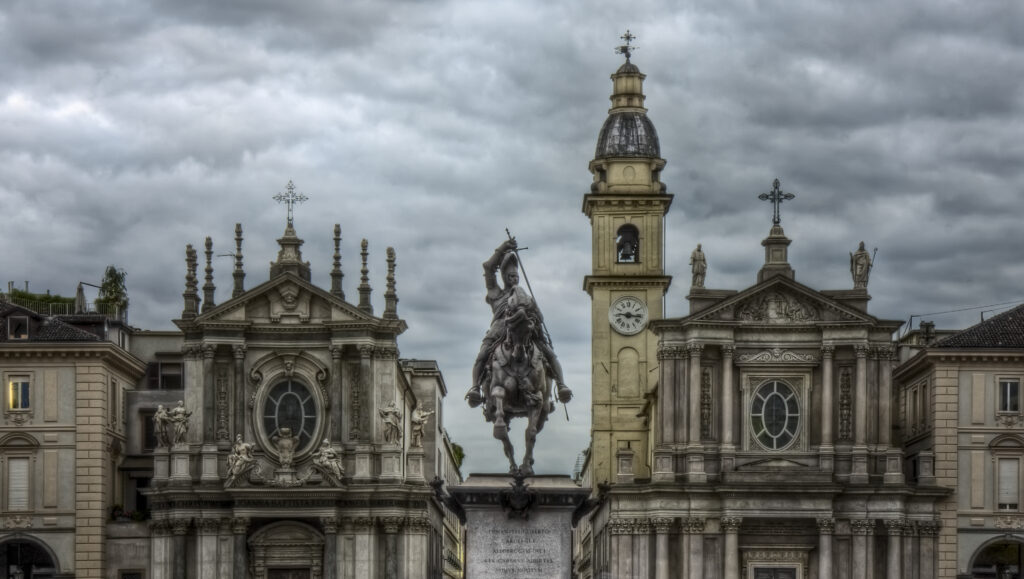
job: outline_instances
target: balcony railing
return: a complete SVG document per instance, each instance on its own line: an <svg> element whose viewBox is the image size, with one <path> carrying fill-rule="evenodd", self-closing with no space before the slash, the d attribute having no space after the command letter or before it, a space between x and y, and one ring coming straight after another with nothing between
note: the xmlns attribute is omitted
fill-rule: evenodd
<svg viewBox="0 0 1024 579"><path fill-rule="evenodd" d="M126 311L112 304L100 303L95 302L91 303L86 302L83 307L76 307L76 303L60 302L45 302L12 295L8 293L0 292L0 303L9 303L23 307L43 315L52 316L68 316L78 314L99 314L115 320L126 321Z"/></svg>

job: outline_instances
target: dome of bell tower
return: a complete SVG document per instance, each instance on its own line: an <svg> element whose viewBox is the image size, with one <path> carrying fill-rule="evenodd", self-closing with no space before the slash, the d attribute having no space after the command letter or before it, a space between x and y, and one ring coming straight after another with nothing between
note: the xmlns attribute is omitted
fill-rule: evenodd
<svg viewBox="0 0 1024 579"><path fill-rule="evenodd" d="M625 50L626 60L611 77L613 84L613 92L610 98L612 103L609 114L599 134L595 151L595 159L615 157L639 157L660 158L660 145L656 129L646 114L647 110L644 105L643 83L645 76L636 65L630 62L630 53Z"/></svg>

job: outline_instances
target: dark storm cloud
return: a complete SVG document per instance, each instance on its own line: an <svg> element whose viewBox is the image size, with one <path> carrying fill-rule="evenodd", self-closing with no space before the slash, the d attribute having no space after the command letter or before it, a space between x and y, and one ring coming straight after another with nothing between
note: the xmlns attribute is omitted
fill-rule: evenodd
<svg viewBox="0 0 1024 579"><path fill-rule="evenodd" d="M357 300L360 238L368 237L374 305L381 312L385 247L397 249L399 310L411 327L400 339L402 356L439 360L449 388L447 429L469 451L465 472L504 470L502 456L478 414L460 401L490 312L484 300L480 264L511 230L524 246L527 271L577 399L569 406L572 422L551 421L537 460L542 471L568 471L588 441L590 302L580 285L590 266L590 228L579 207L591 181L587 166L609 103L610 75L622 60L611 52L626 26L640 37L633 60L646 74L647 103L668 165L662 177L676 197L666 222L667 272L676 277L665 300L669 316L686 314L690 251L699 241L709 255L708 286L741 289L755 283L771 208L756 198L777 176L798 197L782 207L796 279L816 288L849 288L849 254L861 240L879 252L871 280L871 313L888 319L1024 298L1021 218L1024 18L1018 5L998 2L808 2L766 3L476 2L190 2L169 1L13 2L0 9L0 200L6 220L0 238L0 281L30 279L33 288L71 294L78 280L96 282L109 262L127 269L134 325L166 329L181 310L185 244L213 237L218 303L231 295L230 269L234 222L244 223L247 288L265 281L284 225L283 209L269 199L291 180L311 199L296 210L296 225L317 284L329 286L333 223L341 223L345 291ZM974 323L979 313L937 315L940 328Z"/></svg>

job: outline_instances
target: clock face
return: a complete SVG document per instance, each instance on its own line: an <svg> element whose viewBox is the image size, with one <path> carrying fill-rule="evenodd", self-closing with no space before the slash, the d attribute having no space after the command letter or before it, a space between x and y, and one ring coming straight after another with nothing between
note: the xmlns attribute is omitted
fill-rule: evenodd
<svg viewBox="0 0 1024 579"><path fill-rule="evenodd" d="M648 312L646 304L639 299L631 296L617 298L612 304L609 311L609 320L613 328L619 333L625 335L634 335L644 330L648 320Z"/></svg>

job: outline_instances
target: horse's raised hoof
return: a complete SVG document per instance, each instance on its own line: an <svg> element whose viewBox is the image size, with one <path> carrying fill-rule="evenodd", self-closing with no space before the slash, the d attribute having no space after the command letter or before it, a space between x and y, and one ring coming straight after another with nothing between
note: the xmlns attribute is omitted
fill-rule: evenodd
<svg viewBox="0 0 1024 579"><path fill-rule="evenodd" d="M474 387L469 390L466 395L465 398L471 408L475 408L481 405L484 401L484 397L478 387Z"/></svg>
<svg viewBox="0 0 1024 579"><path fill-rule="evenodd" d="M557 384L557 395L560 402L564 403L568 403L572 398L573 394L570 388L563 384Z"/></svg>

